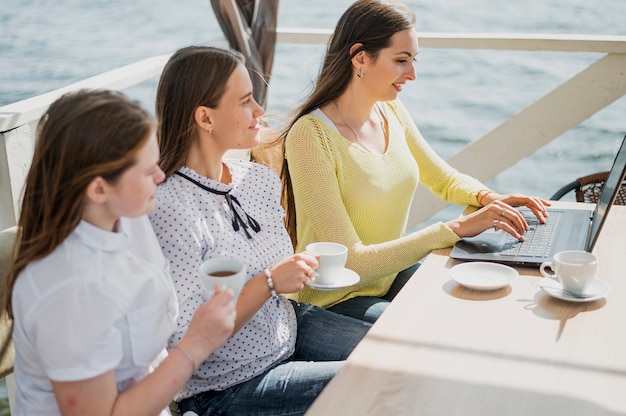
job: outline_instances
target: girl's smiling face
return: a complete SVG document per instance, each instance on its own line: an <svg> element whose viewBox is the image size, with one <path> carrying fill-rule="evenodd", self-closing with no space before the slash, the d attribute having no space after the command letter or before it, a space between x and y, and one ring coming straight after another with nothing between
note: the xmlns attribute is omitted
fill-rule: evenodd
<svg viewBox="0 0 626 416"><path fill-rule="evenodd" d="M363 79L367 81L366 88L368 88L375 101L387 101L396 99L398 94L402 89L403 84L409 81L415 80L416 76L414 64L414 60L419 50L418 38L415 30L412 28L395 33L391 38L391 43L389 47L381 49L376 59L372 60L368 56L368 60L363 67L364 71Z"/></svg>

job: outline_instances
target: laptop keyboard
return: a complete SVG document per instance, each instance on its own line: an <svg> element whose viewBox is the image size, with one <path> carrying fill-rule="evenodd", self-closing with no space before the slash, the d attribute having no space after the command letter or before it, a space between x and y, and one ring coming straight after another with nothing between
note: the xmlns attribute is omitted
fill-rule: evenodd
<svg viewBox="0 0 626 416"><path fill-rule="evenodd" d="M553 243L561 213L555 212L550 214L550 220L545 224L541 224L534 215L525 217L529 227L525 234L525 241L521 242L512 236L510 234L505 244L505 248L501 253L501 255L511 256L548 257Z"/></svg>

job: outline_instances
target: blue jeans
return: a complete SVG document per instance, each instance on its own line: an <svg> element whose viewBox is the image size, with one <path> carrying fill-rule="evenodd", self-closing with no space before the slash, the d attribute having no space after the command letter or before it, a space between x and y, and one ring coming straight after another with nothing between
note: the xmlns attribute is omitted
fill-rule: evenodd
<svg viewBox="0 0 626 416"><path fill-rule="evenodd" d="M181 415L187 411L192 411L202 416L238 415L303 415L329 381L339 370L347 357L370 328L371 324L322 309L316 306L291 301L296 313L298 324L295 352L289 359L277 364L254 378L221 391L207 391L181 401L178 406Z"/></svg>
<svg viewBox="0 0 626 416"><path fill-rule="evenodd" d="M351 317L368 322L374 323L382 314L391 302L415 272L420 265L419 262L398 273L393 283L387 293L382 297L360 296L339 303L327 309L336 313Z"/></svg>

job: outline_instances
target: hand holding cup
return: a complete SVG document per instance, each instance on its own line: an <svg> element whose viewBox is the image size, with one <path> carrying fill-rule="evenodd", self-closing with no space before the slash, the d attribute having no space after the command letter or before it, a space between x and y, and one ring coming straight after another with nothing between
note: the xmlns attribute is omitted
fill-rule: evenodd
<svg viewBox="0 0 626 416"><path fill-rule="evenodd" d="M184 337L179 343L183 349L190 354L195 364L198 365L207 358L206 357L226 343L233 333L235 327L236 309L236 303L231 290L222 291L218 284L214 289L214 294L205 302L198 307L193 316Z"/></svg>
<svg viewBox="0 0 626 416"><path fill-rule="evenodd" d="M319 266L316 273L315 278L316 283L327 285L333 284L343 275L348 253L347 247L341 244L332 242L316 242L307 245L306 250L307 251L318 256Z"/></svg>

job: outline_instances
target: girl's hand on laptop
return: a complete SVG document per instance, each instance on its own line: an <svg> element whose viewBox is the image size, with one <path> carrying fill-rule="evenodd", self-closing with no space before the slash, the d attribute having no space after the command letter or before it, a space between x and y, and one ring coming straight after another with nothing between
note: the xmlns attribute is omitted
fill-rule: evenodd
<svg viewBox="0 0 626 416"><path fill-rule="evenodd" d="M495 201L501 201L513 207L525 206L531 210L538 219L540 223L544 224L548 216L546 208L552 204L550 202L541 198L528 196L521 194L501 194L494 192L488 192L480 199L483 205L486 206Z"/></svg>
<svg viewBox="0 0 626 416"><path fill-rule="evenodd" d="M502 230L510 234L519 240L524 242L524 233L529 227L523 215L511 205L499 200L495 200L486 206L472 213L447 222L446 225L456 233L460 237L471 237L479 234L487 229L492 228L497 231Z"/></svg>

